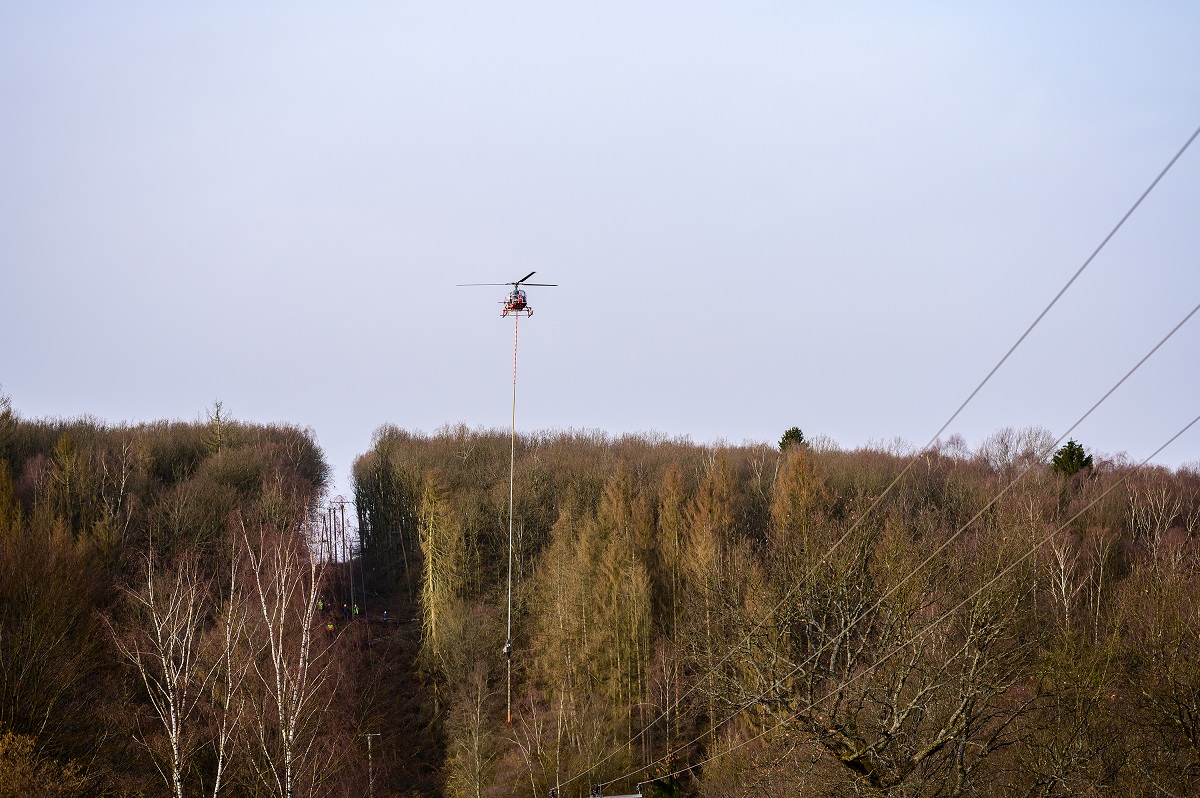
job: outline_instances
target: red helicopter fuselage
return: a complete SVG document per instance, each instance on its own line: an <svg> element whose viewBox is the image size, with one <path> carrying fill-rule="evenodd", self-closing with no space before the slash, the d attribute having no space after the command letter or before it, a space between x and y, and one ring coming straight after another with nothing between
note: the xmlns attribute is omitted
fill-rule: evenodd
<svg viewBox="0 0 1200 798"><path fill-rule="evenodd" d="M518 313L523 313L527 316L532 316L533 310L528 304L525 291L521 289L516 289L511 292L503 303L501 316L504 317L511 314Z"/></svg>

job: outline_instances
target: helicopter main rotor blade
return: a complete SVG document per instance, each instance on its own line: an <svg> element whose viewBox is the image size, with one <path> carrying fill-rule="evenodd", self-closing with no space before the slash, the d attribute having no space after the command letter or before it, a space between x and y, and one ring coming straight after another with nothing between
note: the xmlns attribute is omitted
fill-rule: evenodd
<svg viewBox="0 0 1200 798"><path fill-rule="evenodd" d="M523 284L525 285L543 287L557 287L557 284L527 283L526 281L537 272L533 271L520 280L516 281L501 283L478 283L456 284L456 287L483 286L512 286L516 288Z"/></svg>

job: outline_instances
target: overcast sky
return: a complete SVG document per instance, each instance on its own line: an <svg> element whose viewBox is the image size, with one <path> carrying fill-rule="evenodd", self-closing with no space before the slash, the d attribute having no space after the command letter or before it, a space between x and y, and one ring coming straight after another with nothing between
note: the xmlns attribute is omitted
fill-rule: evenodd
<svg viewBox="0 0 1200 798"><path fill-rule="evenodd" d="M922 445L952 413L1200 125L1200 5L1191 2L881 3L654 2L498 3L0 3L0 381L22 417L95 416L110 422L200 418L218 397L234 418L311 426L348 494L350 465L383 422L431 432L445 423L508 429L513 323L498 316L504 288L456 288L455 283L515 280L530 271L558 288L529 289L536 316L521 324L518 429L579 428L772 443L793 424L849 447L900 437ZM1190 150L952 428L974 446L1000 428L1039 425L1062 433L1200 300L1200 143ZM1144 457L1200 411L1200 318L1193 319L1073 435L1091 451ZM1157 459L1171 466L1200 459L1200 430L1194 429Z"/></svg>

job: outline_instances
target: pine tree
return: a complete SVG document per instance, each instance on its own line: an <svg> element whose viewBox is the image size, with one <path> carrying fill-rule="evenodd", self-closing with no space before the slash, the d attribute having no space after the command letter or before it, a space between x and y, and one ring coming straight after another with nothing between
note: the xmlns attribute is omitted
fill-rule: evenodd
<svg viewBox="0 0 1200 798"><path fill-rule="evenodd" d="M793 445L798 445L803 446L805 442L804 434L800 428L794 426L786 430L779 443L780 450L783 451Z"/></svg>
<svg viewBox="0 0 1200 798"><path fill-rule="evenodd" d="M1052 459L1052 470L1067 476L1071 476L1084 469L1092 470L1093 464L1093 459L1091 455L1086 454L1084 448L1073 439L1069 439L1067 443L1057 450Z"/></svg>

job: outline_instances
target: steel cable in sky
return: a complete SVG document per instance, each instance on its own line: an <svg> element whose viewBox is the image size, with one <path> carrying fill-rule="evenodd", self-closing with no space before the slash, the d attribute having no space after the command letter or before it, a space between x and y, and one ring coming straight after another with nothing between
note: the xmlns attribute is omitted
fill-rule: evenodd
<svg viewBox="0 0 1200 798"><path fill-rule="evenodd" d="M603 784L610 784L642 771L689 747L732 719L780 686L842 637L862 620L876 610L901 587L921 571L1011 489L1017 485L1040 461L1031 462L968 521L936 547L926 558L876 600L873 605L856 616L843 631L824 644L786 674L744 705L700 736L683 746L674 749L662 758ZM1200 310L1199 302L1096 402L1049 447L1051 451L1058 446L1085 420L1119 388L1187 322ZM1191 425L1191 423L1150 456L1156 455ZM784 599L789 598L801 583L797 582ZM772 614L782 606L781 602L772 609ZM723 662L737 649L732 649ZM858 528L861 518L852 528ZM758 629L757 624L751 634ZM812 575L811 569L806 578ZM910 463L916 460L915 455Z"/></svg>
<svg viewBox="0 0 1200 798"><path fill-rule="evenodd" d="M855 531L911 469L918 456L931 448L950 425L991 379L1095 259L1191 145L1200 134L1199 126L1179 149L1098 245L1007 351L939 429L846 532L839 538L813 567L807 576L811 576ZM727 662L737 648L734 647L690 688L674 700L661 715L622 745L584 771L561 783L559 787L567 786L592 772L644 735L646 730L652 727L678 707L679 703L694 692L704 680ZM746 641L791 598L795 589L803 582L797 582L748 634Z"/></svg>
<svg viewBox="0 0 1200 798"><path fill-rule="evenodd" d="M1128 480L1128 473L1065 522L982 585L973 593L920 629L904 643L898 644L876 662L869 666L840 685L840 689L854 683L871 674L886 661L917 641L968 603L976 598L1034 554L1114 490ZM792 713L775 725L727 749L714 754L695 764L672 772L659 778L672 778L705 765L781 728L797 717L811 710L835 693L831 692ZM1196 416L1151 454L1137 464L1136 468L1143 467L1200 420L1200 416ZM640 769L626 774L623 778L639 773ZM695 744L701 737L688 744ZM721 724L729 721L736 713ZM649 766L665 760L661 759Z"/></svg>

